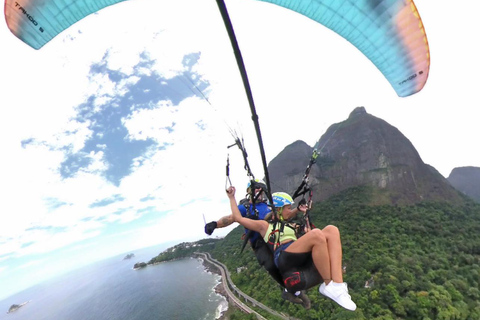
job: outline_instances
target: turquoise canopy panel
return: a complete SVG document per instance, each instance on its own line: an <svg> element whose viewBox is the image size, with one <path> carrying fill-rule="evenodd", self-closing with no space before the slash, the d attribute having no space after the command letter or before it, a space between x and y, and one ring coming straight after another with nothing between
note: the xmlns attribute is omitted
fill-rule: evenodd
<svg viewBox="0 0 480 320"><path fill-rule="evenodd" d="M12 33L30 46L36 49L40 48L65 29L83 18L108 6L121 2L126 0L24 0L6 0L4 10L7 24Z"/></svg>
<svg viewBox="0 0 480 320"><path fill-rule="evenodd" d="M299 13L323 25L339 34L360 50L365 56L369 58L382 73L400 97L409 96L421 90L424 86L428 78L430 62L429 46L423 24L417 9L412 0L260 0L281 6ZM322 38L316 40L321 42Z"/></svg>
<svg viewBox="0 0 480 320"><path fill-rule="evenodd" d="M383 74L399 96L403 97L411 95L421 90L427 81L429 71L430 59L428 43L424 28L417 9L412 0L260 0L275 4L292 10L318 22L334 31L349 41L368 57ZM20 39L35 49L39 49L58 34L82 18L101 9L126 0L5 0L5 15L8 27Z"/></svg>

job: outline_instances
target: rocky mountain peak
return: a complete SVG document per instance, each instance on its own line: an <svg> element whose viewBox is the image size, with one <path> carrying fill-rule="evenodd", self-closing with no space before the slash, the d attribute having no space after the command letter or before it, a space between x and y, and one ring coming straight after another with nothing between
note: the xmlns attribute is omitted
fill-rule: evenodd
<svg viewBox="0 0 480 320"><path fill-rule="evenodd" d="M462 167L454 168L447 179L456 189L475 200L475 201L480 202L480 168L478 167L466 166L468 167Z"/></svg>
<svg viewBox="0 0 480 320"><path fill-rule="evenodd" d="M353 119L359 117L360 117L367 114L366 110L363 106L355 108L351 113L350 112L349 119Z"/></svg>
<svg viewBox="0 0 480 320"><path fill-rule="evenodd" d="M460 201L461 197L455 189L432 167L425 164L411 142L396 128L385 121L367 113L365 107L356 107L345 121L331 125L319 140L318 145L319 154L316 165L312 169L309 178L309 183L314 191L316 200L323 200L350 188L361 186L368 186L375 190L373 202L378 203L388 203L409 204L424 201ZM272 191L284 191L292 193L300 183L311 156L313 148L301 141L296 141L284 149L269 165L270 180L272 181Z"/></svg>

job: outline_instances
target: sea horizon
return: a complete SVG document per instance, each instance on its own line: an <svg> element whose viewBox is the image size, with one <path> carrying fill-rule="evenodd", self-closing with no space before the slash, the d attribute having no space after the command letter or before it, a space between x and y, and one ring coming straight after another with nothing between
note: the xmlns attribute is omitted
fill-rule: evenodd
<svg viewBox="0 0 480 320"><path fill-rule="evenodd" d="M215 287L221 282L221 277L204 267L202 259L188 258L149 266L135 271L132 266L137 262L146 262L160 253L157 246L127 252L72 271L31 287L8 297L0 301L0 320L33 319L67 319L71 320L102 319L159 319L160 313L169 319L219 319L228 308L228 303L223 296L215 292ZM12 313L7 313L11 305L27 303ZM127 260L122 259L129 253L134 253L134 257Z"/></svg>

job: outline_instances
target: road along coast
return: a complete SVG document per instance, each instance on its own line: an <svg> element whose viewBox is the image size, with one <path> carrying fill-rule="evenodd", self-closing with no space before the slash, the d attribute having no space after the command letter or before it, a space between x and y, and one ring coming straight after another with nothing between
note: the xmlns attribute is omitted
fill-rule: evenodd
<svg viewBox="0 0 480 320"><path fill-rule="evenodd" d="M258 319L266 319L261 315L240 300L241 299L247 301L253 305L259 307L275 316L285 320L291 319L288 315L281 314L257 301L244 293L234 285L230 277L230 274L226 266L211 257L209 253L204 253L196 252L195 256L203 259L204 264L209 271L214 272L212 269L216 268L221 273L216 272L214 273L220 274L222 278L221 285L224 289L218 289L218 292L225 292L225 296L229 302L247 314L255 314Z"/></svg>

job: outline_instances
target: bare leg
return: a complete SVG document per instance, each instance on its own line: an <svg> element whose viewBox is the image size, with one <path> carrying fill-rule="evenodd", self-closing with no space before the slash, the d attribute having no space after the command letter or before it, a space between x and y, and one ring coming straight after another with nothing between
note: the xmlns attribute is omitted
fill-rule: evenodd
<svg viewBox="0 0 480 320"><path fill-rule="evenodd" d="M318 229L313 229L297 240L292 244L285 250L286 252L297 253L312 252L312 258L316 268L324 280L327 285L332 278L331 271L331 265L330 261L329 250L326 237L322 230Z"/></svg>
<svg viewBox="0 0 480 320"><path fill-rule="evenodd" d="M314 229L308 232L288 247L285 252L298 253L312 252L313 261L316 268L324 280L319 288L319 292L325 296L331 299L347 310L354 311L357 307L348 293L348 289L345 283L343 283L342 262L342 250L339 229L333 225L329 225L322 230L318 229Z"/></svg>
<svg viewBox="0 0 480 320"><path fill-rule="evenodd" d="M342 249L339 229L335 226L329 225L321 230L325 236L327 240L328 251L330 258L330 264L332 279L334 282L341 283L343 282L342 257Z"/></svg>

